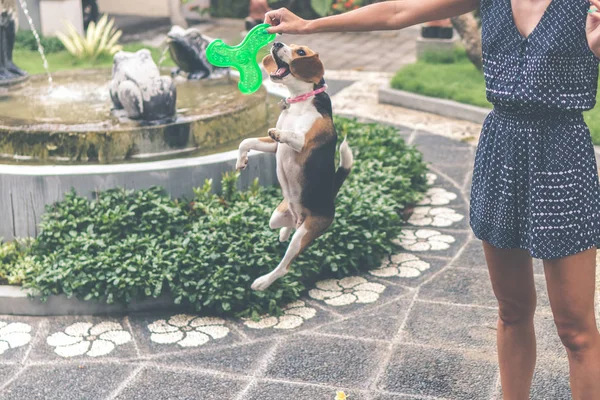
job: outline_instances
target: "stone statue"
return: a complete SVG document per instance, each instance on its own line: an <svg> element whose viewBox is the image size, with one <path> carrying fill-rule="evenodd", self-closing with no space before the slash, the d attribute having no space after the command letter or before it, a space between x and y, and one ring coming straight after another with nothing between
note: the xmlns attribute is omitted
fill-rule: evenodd
<svg viewBox="0 0 600 400"><path fill-rule="evenodd" d="M145 48L134 53L121 51L114 55L112 78L110 85L110 95L117 115L122 115L135 120L154 121L173 120L176 113L176 88L170 76L160 76L160 72L151 55L150 51Z"/></svg>
<svg viewBox="0 0 600 400"><path fill-rule="evenodd" d="M225 68L219 68L212 65L206 60L205 50L209 43L201 34L197 29L191 28L186 30L176 25L168 33L167 40L171 57L179 68L173 70L173 76L183 71L188 73L188 79L193 80L204 79L210 77L220 77L226 75L229 69Z"/></svg>
<svg viewBox="0 0 600 400"><path fill-rule="evenodd" d="M24 71L17 67L13 62L12 56L16 35L16 27L15 18L17 10L15 0L0 0L0 86L2 81L15 81L20 80L27 75Z"/></svg>

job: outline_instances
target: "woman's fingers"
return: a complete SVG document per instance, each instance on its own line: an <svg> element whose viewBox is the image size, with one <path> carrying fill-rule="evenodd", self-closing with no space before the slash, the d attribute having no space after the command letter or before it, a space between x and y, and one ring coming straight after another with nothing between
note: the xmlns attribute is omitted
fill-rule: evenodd
<svg viewBox="0 0 600 400"><path fill-rule="evenodd" d="M600 0L590 0L590 8L588 12L588 21L587 25L588 31L593 30L597 28L599 23L600 23Z"/></svg>
<svg viewBox="0 0 600 400"><path fill-rule="evenodd" d="M271 11L265 14L265 23L266 23L272 26L266 30L270 33L300 33L302 29L304 21L293 13L285 8Z"/></svg>
<svg viewBox="0 0 600 400"><path fill-rule="evenodd" d="M268 11L265 15L264 23L266 23L272 25L278 25L281 18L280 17L281 12L279 8L278 10L274 10Z"/></svg>

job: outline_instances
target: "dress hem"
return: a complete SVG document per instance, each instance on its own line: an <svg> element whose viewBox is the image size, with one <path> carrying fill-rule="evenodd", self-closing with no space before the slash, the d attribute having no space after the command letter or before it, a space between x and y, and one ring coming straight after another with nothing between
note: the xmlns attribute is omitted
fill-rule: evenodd
<svg viewBox="0 0 600 400"><path fill-rule="evenodd" d="M475 237L480 240L485 241L495 247L502 249L520 249L528 251L532 258L547 260L557 259L569 256L574 255L600 245L600 239L591 239L587 240L581 245L576 248L572 248L567 250L561 251L555 254L546 254L543 252L538 252L527 246L521 244L513 245L504 243L500 243L493 238L490 238L489 232L493 230L489 229L479 229L474 226L473 221L473 216L470 217L470 226ZM490 225L478 220L479 225L480 224L488 226Z"/></svg>

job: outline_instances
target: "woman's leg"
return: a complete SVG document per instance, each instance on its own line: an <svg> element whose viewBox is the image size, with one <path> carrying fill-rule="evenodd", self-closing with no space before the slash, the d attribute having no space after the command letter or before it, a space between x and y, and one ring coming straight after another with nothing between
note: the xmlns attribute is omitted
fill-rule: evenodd
<svg viewBox="0 0 600 400"><path fill-rule="evenodd" d="M595 400L600 399L600 335L597 328L594 310L594 303L596 256L596 247L574 255L554 260L545 260L544 264L550 302L559 336L567 351L568 355L570 370L571 389L575 400Z"/></svg>
<svg viewBox="0 0 600 400"><path fill-rule="evenodd" d="M535 365L536 351L536 344L533 320L536 304L536 296L533 273L532 259L527 251L519 249L499 249L484 241L483 245L489 272L494 292L499 304L499 315L497 327L497 346L502 388L504 400L528 400Z"/></svg>

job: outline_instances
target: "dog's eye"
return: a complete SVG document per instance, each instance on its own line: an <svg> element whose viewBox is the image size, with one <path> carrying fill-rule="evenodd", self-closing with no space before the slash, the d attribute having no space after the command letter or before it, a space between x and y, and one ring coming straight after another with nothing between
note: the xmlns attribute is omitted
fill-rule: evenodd
<svg viewBox="0 0 600 400"><path fill-rule="evenodd" d="M306 52L304 50L300 49L296 51L297 54L301 56L305 56L306 54Z"/></svg>

